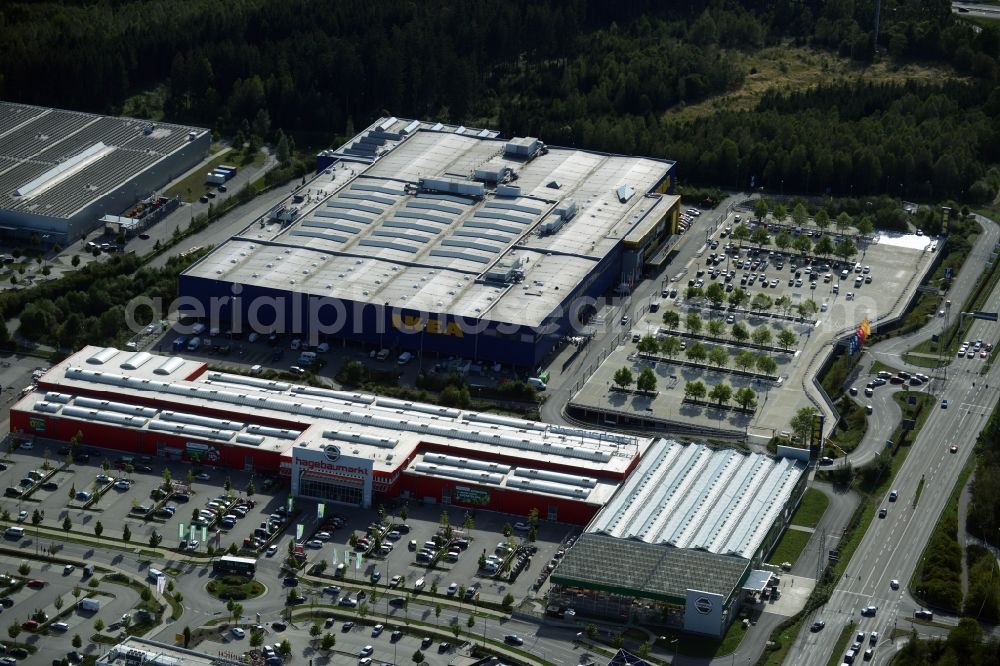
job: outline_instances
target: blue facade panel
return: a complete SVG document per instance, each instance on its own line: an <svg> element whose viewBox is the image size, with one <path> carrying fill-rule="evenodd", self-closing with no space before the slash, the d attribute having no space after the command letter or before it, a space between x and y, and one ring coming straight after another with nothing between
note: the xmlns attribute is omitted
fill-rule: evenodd
<svg viewBox="0 0 1000 666"><path fill-rule="evenodd" d="M575 290L569 293L539 328L439 313L427 313L405 308L389 308L376 304L315 296L250 284L235 285L231 282L183 274L179 278L179 292L186 301L179 309L187 315L216 322L235 331L266 333L272 331L308 339L315 332L315 341L343 339L379 347L432 355L457 356L478 361L488 361L532 369L541 364L563 336L577 334L573 324L580 316L579 307L582 299L597 299L619 282L622 256L620 243L600 261Z"/></svg>

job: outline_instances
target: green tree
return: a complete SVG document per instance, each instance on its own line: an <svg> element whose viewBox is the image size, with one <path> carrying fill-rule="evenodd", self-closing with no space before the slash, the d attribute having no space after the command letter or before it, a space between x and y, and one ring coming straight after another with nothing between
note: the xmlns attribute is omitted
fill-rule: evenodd
<svg viewBox="0 0 1000 666"><path fill-rule="evenodd" d="M733 339L739 342L745 342L750 336L749 330L748 330L746 325L742 322L737 322L732 325L731 332Z"/></svg>
<svg viewBox="0 0 1000 666"><path fill-rule="evenodd" d="M594 640L598 634L598 629L594 623L588 623L585 628L584 631L587 636L590 640ZM765 209L765 215L766 213L766 207Z"/></svg>
<svg viewBox="0 0 1000 666"><path fill-rule="evenodd" d="M99 617L94 623L94 627L95 631L100 632L105 628L105 622Z"/></svg>
<svg viewBox="0 0 1000 666"><path fill-rule="evenodd" d="M707 356L707 351L705 345L700 342L695 342L687 348L686 355L691 361L700 362L704 361Z"/></svg>
<svg viewBox="0 0 1000 666"><path fill-rule="evenodd" d="M470 628L470 629L475 626L475 615L471 614L467 617L466 625Z"/></svg>
<svg viewBox="0 0 1000 666"><path fill-rule="evenodd" d="M798 251L803 255L809 253L812 247L812 244L808 236L800 235L794 239L793 245L794 249Z"/></svg>
<svg viewBox="0 0 1000 666"><path fill-rule="evenodd" d="M700 315L696 312L689 312L686 318L686 327L689 332L693 334L698 334L702 329L703 323Z"/></svg>
<svg viewBox="0 0 1000 666"><path fill-rule="evenodd" d="M787 209L785 205L779 202L775 204L772 210L772 214L774 218L779 224L784 222L788 216Z"/></svg>
<svg viewBox="0 0 1000 666"><path fill-rule="evenodd" d="M777 248L783 252L787 250L793 244L793 237L786 231L782 230L775 236L775 244Z"/></svg>
<svg viewBox="0 0 1000 666"><path fill-rule="evenodd" d="M734 400L740 407L746 410L755 406L756 402L756 395L754 391L748 387L744 387L735 391Z"/></svg>
<svg viewBox="0 0 1000 666"><path fill-rule="evenodd" d="M62 525L62 529L68 533L71 529L73 524L71 520L68 515L64 519Z"/></svg>
<svg viewBox="0 0 1000 666"><path fill-rule="evenodd" d="M763 346L770 345L772 338L772 334L770 328L765 325L759 325L751 332L751 339L755 344Z"/></svg>
<svg viewBox="0 0 1000 666"><path fill-rule="evenodd" d="M817 212L814 217L814 222L820 229L824 230L829 227L831 221L828 213L825 208L820 208Z"/></svg>
<svg viewBox="0 0 1000 666"><path fill-rule="evenodd" d="M512 607L514 603L515 599L511 592L506 593L501 602L501 606L505 609L504 610L509 612Z"/></svg>
<svg viewBox="0 0 1000 666"><path fill-rule="evenodd" d="M829 257L835 253L835 246L829 235L824 235L818 239L813 249L814 253L820 256Z"/></svg>
<svg viewBox="0 0 1000 666"><path fill-rule="evenodd" d="M245 491L248 498L252 497L255 493L255 487L252 479L249 479Z"/></svg>
<svg viewBox="0 0 1000 666"><path fill-rule="evenodd" d="M719 405L728 404L732 397L732 389L727 383L721 383L714 386L709 394L709 398L718 402Z"/></svg>
<svg viewBox="0 0 1000 666"><path fill-rule="evenodd" d="M707 322L707 327L708 333L714 337L720 337L724 334L725 326L723 320L719 319L712 319Z"/></svg>
<svg viewBox="0 0 1000 666"><path fill-rule="evenodd" d="M700 381L695 381L691 382L686 382L684 390L685 396L686 397L692 400L699 401L703 399L707 393L707 389L704 383Z"/></svg>
<svg viewBox="0 0 1000 666"><path fill-rule="evenodd" d="M662 341L660 345L663 355L672 360L680 351L682 342L677 336L667 336Z"/></svg>
<svg viewBox="0 0 1000 666"><path fill-rule="evenodd" d="M250 647L259 647L263 644L264 638L264 634L262 630L252 630L250 633Z"/></svg>
<svg viewBox="0 0 1000 666"><path fill-rule="evenodd" d="M617 650L622 648L624 644L624 636L620 633L615 633L611 639L611 645Z"/></svg>
<svg viewBox="0 0 1000 666"><path fill-rule="evenodd" d="M630 369L626 367L622 367L614 373L613 380L620 388L625 389L633 382L633 375Z"/></svg>
<svg viewBox="0 0 1000 666"><path fill-rule="evenodd" d="M162 536L154 529L151 533L149 539L149 543L150 547L156 548L162 541Z"/></svg>
<svg viewBox="0 0 1000 666"><path fill-rule="evenodd" d="M749 293L744 289L737 287L729 294L728 300L730 305L735 308L738 308L750 299Z"/></svg>
<svg viewBox="0 0 1000 666"><path fill-rule="evenodd" d="M798 337L791 329L785 328L777 334L777 341L782 348L787 351L788 348L796 344Z"/></svg>
<svg viewBox="0 0 1000 666"><path fill-rule="evenodd" d="M804 318L808 318L814 315L819 310L817 303L811 298L800 303L798 307L799 315Z"/></svg>
<svg viewBox="0 0 1000 666"><path fill-rule="evenodd" d="M836 245L835 252L837 256L845 260L857 253L857 249L855 243L849 238L842 238Z"/></svg>
<svg viewBox="0 0 1000 666"><path fill-rule="evenodd" d="M704 296L704 291L701 287L695 286L690 286L685 289L685 300L691 301L698 300Z"/></svg>
<svg viewBox="0 0 1000 666"><path fill-rule="evenodd" d="M122 536L123 541L127 543L131 540L131 530L127 524L123 526L123 538Z"/></svg>
<svg viewBox="0 0 1000 666"><path fill-rule="evenodd" d="M94 533L99 541L104 531L103 525L100 521L96 521L94 527Z"/></svg>
<svg viewBox="0 0 1000 666"><path fill-rule="evenodd" d="M811 406L807 406L799 409L791 419L789 423L791 430L800 444L804 444L812 432L814 416L817 414L817 410Z"/></svg>
<svg viewBox="0 0 1000 666"><path fill-rule="evenodd" d="M717 282L711 282L705 290L705 297L717 307L721 305L726 299L725 291L722 285Z"/></svg>
<svg viewBox="0 0 1000 666"><path fill-rule="evenodd" d="M663 313L662 320L669 330L677 330L680 322L680 316L675 310L668 310Z"/></svg>
<svg viewBox="0 0 1000 666"><path fill-rule="evenodd" d="M754 201L753 208L755 218L759 221L763 221L767 214L769 209L768 203L765 199L759 198Z"/></svg>
<svg viewBox="0 0 1000 666"><path fill-rule="evenodd" d="M637 344L637 351L643 354L649 355L656 354L659 349L659 344L656 339L652 335L647 335L642 337Z"/></svg>
<svg viewBox="0 0 1000 666"><path fill-rule="evenodd" d="M841 212L837 217L835 221L836 228L840 233L844 233L847 228L851 226L853 221L850 215L845 212Z"/></svg>
<svg viewBox="0 0 1000 666"><path fill-rule="evenodd" d="M805 206L801 203L797 203L793 209L791 215L793 223L798 227L805 226L808 220L808 212Z"/></svg>
<svg viewBox="0 0 1000 666"><path fill-rule="evenodd" d="M731 234L733 238L739 242L739 246L742 247L743 242L750 238L751 232L749 228L744 224L740 223L734 228Z"/></svg>
<svg viewBox="0 0 1000 666"><path fill-rule="evenodd" d="M16 640L22 630L20 624L15 620L8 628L7 632L11 639Z"/></svg>
<svg viewBox="0 0 1000 666"><path fill-rule="evenodd" d="M777 364L775 360L766 354L761 354L756 359L756 365L758 372L767 375L775 376L777 369Z"/></svg>
<svg viewBox="0 0 1000 666"><path fill-rule="evenodd" d="M756 359L755 355L749 351L743 350L738 353L734 359L734 363L737 368L743 371L747 371L755 365Z"/></svg>
<svg viewBox="0 0 1000 666"><path fill-rule="evenodd" d="M767 230L763 226L759 226L754 229L750 237L751 242L755 243L759 248L766 244L770 242L770 236Z"/></svg>
<svg viewBox="0 0 1000 666"><path fill-rule="evenodd" d="M80 649L82 646L82 639L79 634L74 634L71 644L76 649Z"/></svg>
<svg viewBox="0 0 1000 666"><path fill-rule="evenodd" d="M786 315L789 313L793 306L793 302L791 298L787 295L783 295L774 302L775 307Z"/></svg>
<svg viewBox="0 0 1000 666"><path fill-rule="evenodd" d="M721 368L727 365L729 361L729 356L725 349L719 346L714 346L708 353L708 362L717 367Z"/></svg>
<svg viewBox="0 0 1000 666"><path fill-rule="evenodd" d="M751 310L763 311L768 310L773 306L773 301L770 296L764 293L756 293L752 299L750 305Z"/></svg>
<svg viewBox="0 0 1000 666"><path fill-rule="evenodd" d="M871 216L866 215L861 217L857 224L858 233L865 237L870 236L874 230L875 226Z"/></svg>
<svg viewBox="0 0 1000 666"><path fill-rule="evenodd" d="M637 388L640 391L650 393L654 392L656 390L657 380L654 372L649 368L644 368L640 374L636 382Z"/></svg>
<svg viewBox="0 0 1000 666"><path fill-rule="evenodd" d="M286 659L291 655L293 650L290 643L286 638L276 645L276 649L277 653Z"/></svg>
<svg viewBox="0 0 1000 666"><path fill-rule="evenodd" d="M327 632L322 636L321 643L321 649L328 651L332 650L336 644L336 638L334 634Z"/></svg>
<svg viewBox="0 0 1000 666"><path fill-rule="evenodd" d="M276 157L279 163L286 164L290 161L290 149L288 139L280 128L277 133L276 153Z"/></svg>
<svg viewBox="0 0 1000 666"><path fill-rule="evenodd" d="M411 658L414 663L418 664L423 663L424 659L424 655L420 649L417 649L413 654Z"/></svg>

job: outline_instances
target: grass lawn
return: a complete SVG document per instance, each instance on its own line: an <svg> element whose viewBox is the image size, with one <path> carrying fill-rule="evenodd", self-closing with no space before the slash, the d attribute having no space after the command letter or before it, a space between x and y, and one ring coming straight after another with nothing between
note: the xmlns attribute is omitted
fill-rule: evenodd
<svg viewBox="0 0 1000 666"><path fill-rule="evenodd" d="M867 431L867 416L864 408L851 399L845 396L837 405L841 418L831 435L830 440L841 450L848 453L852 451L859 445Z"/></svg>
<svg viewBox="0 0 1000 666"><path fill-rule="evenodd" d="M794 529L787 529L773 552L768 559L769 562L778 565L787 562L794 564L811 537L813 533Z"/></svg>
<svg viewBox="0 0 1000 666"><path fill-rule="evenodd" d="M227 150L212 158L208 163L199 167L185 178L178 182L163 194L167 197L179 196L186 203L193 203L206 193L210 187L215 188L205 182L206 174L210 172L217 166L228 163L234 156Z"/></svg>
<svg viewBox="0 0 1000 666"><path fill-rule="evenodd" d="M827 495L820 491L813 488L807 488L802 499L791 520L791 524L807 527L815 528L830 503Z"/></svg>
<svg viewBox="0 0 1000 666"><path fill-rule="evenodd" d="M961 78L950 68L913 65L898 66L887 60L864 68L846 59L816 49L795 46L787 43L753 52L745 56L738 52L727 52L725 57L741 58L748 74L737 89L701 102L671 109L663 115L663 120L686 122L721 111L738 111L752 109L770 89L807 89L833 79L845 77L873 82L896 81L935 81Z"/></svg>

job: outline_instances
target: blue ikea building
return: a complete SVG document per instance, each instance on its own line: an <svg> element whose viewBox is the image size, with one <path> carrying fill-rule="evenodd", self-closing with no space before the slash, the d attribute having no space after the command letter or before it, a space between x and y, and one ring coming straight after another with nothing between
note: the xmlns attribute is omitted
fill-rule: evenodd
<svg viewBox="0 0 1000 666"><path fill-rule="evenodd" d="M317 174L292 195L180 274L181 311L215 326L240 331L275 332L301 338L306 344L352 342L419 357L444 356L534 369L563 336L573 335L581 318L603 294L628 291L676 231L680 199L672 194L674 162L552 147L530 136L503 141L493 132L395 118L381 119L341 148L320 154Z"/></svg>

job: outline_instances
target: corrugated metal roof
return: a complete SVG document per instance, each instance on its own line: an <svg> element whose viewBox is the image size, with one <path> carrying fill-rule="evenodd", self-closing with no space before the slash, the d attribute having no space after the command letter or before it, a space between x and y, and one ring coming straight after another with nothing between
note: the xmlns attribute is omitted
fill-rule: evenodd
<svg viewBox="0 0 1000 666"><path fill-rule="evenodd" d="M589 531L627 539L637 539L647 543L661 543L683 548L698 548L717 553L753 557L768 531L791 496L804 468L794 461L730 450L715 450L701 445L687 445L660 439L649 448L640 464L615 496L592 521Z"/></svg>

